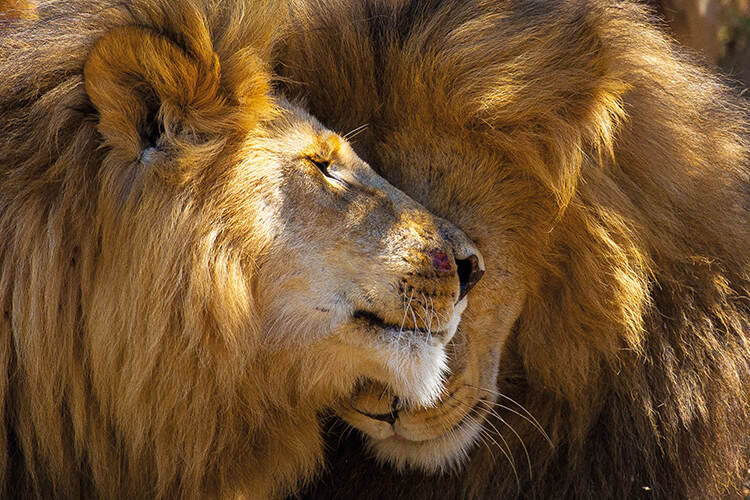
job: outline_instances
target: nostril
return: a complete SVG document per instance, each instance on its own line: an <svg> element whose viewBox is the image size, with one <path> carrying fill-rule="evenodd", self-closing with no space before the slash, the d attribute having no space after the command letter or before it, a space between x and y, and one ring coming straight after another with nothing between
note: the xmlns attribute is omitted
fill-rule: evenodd
<svg viewBox="0 0 750 500"><path fill-rule="evenodd" d="M472 255L465 259L456 259L457 269L460 285L459 301L473 288L483 275L484 271L480 269L478 256Z"/></svg>
<svg viewBox="0 0 750 500"><path fill-rule="evenodd" d="M432 258L432 262L433 266L437 271L441 273L445 273L452 272L452 267L450 259L446 253L440 250L433 250L430 254Z"/></svg>

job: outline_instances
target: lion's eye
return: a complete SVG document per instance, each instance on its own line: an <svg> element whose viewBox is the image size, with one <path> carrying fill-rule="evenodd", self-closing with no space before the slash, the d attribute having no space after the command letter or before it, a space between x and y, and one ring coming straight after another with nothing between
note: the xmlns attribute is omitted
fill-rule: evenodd
<svg viewBox="0 0 750 500"><path fill-rule="evenodd" d="M332 160L323 160L316 158L307 158L307 160L319 170L325 177L328 181L339 185L347 189L349 186L347 182L340 178L335 169L332 171L330 168L332 164Z"/></svg>
<svg viewBox="0 0 750 500"><path fill-rule="evenodd" d="M331 177L328 170L331 164L330 160L322 160L310 159L311 163L322 173L326 176Z"/></svg>

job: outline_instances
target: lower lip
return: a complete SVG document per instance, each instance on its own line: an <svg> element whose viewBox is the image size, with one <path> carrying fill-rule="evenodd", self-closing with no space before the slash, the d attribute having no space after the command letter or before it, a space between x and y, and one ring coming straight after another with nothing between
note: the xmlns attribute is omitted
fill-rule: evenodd
<svg viewBox="0 0 750 500"><path fill-rule="evenodd" d="M397 433L391 436L391 438L397 441L411 441L411 440ZM460 428L465 424L465 421L463 419L456 425L448 432L455 431ZM478 406L479 402L477 402ZM438 438L434 438L432 439L436 439Z"/></svg>

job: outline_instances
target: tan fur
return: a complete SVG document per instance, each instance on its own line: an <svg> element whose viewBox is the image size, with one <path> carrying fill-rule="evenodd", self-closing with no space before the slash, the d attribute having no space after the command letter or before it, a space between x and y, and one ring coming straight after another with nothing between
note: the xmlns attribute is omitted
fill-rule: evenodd
<svg viewBox="0 0 750 500"><path fill-rule="evenodd" d="M37 18L37 2L33 0L0 0L0 21L7 20L32 20ZM0 30L2 30L2 25L0 25Z"/></svg>
<svg viewBox="0 0 750 500"><path fill-rule="evenodd" d="M709 74L687 61L636 5L628 2L586 1L383 1L299 0L279 69L287 79L286 91L305 97L312 111L333 128L347 129L369 124L356 139L356 150L387 178L435 212L458 224L477 241L487 263L487 278L477 286L452 347L452 373L442 405L434 409L393 411L393 392L375 383L364 387L338 414L367 435L363 440L333 432L330 473L312 493L321 498L611 498L719 498L739 486L750 429L750 179L746 105ZM428 475L454 467L462 474Z"/></svg>
<svg viewBox="0 0 750 500"><path fill-rule="evenodd" d="M17 497L102 498L261 498L282 495L315 472L322 450L316 415L366 377L397 388L412 404L428 404L439 394L447 344L454 332L467 299L458 300L461 276L455 259L482 259L464 233L428 212L373 172L342 138L321 125L301 108L272 93L269 66L283 17L273 2L175 0L122 2L62 0L42 3L39 22L14 26L0 37L0 406L4 423L0 433L0 495ZM407 316L406 293L417 295L425 314Z"/></svg>

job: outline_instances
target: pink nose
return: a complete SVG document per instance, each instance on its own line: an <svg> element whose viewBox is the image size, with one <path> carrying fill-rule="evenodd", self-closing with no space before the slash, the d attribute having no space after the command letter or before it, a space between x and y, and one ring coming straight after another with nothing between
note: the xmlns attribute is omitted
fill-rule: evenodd
<svg viewBox="0 0 750 500"><path fill-rule="evenodd" d="M439 250L433 250L431 253L432 261L434 268L440 273L445 273L452 272L453 268L451 264L451 260L448 255L443 252Z"/></svg>

